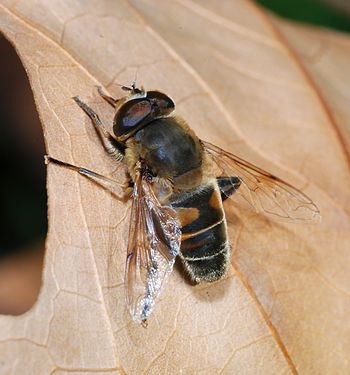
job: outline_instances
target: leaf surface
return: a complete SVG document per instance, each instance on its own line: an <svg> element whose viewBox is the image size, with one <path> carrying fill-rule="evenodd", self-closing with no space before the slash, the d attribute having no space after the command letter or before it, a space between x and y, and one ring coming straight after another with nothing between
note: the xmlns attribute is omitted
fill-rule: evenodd
<svg viewBox="0 0 350 375"><path fill-rule="evenodd" d="M94 85L103 84L116 98L122 94L116 83L129 84L137 72L138 82L148 88L160 89L174 98L178 113L184 117L201 138L214 143L276 174L306 192L319 206L324 220L318 225L274 222L228 203L227 213L233 250L232 267L226 279L212 285L189 285L180 267L171 275L146 329L132 322L126 309L123 283L129 210L130 205L120 202L109 192L74 172L52 165L48 167L48 206L49 224L42 289L36 306L20 317L0 316L0 372L14 374L35 373L196 374L344 374L349 372L350 334L350 278L348 270L350 241L349 102L350 77L347 73L350 53L350 39L345 35L288 24L266 14L248 0L217 2L206 0L90 2L2 1L0 7L0 29L15 47L28 73L43 128L48 155L83 166L123 181L125 174L104 151L88 119L71 98L77 94L99 113L106 124L111 125L113 112L97 95Z"/></svg>

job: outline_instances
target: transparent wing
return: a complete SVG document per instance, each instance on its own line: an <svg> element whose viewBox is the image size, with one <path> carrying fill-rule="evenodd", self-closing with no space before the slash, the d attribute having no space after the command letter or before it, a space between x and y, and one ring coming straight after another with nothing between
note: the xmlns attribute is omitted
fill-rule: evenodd
<svg viewBox="0 0 350 375"><path fill-rule="evenodd" d="M320 218L320 212L316 205L303 193L289 184L283 181L269 173L238 157L221 149L213 144L202 141L204 148L214 162L214 167L217 167L217 172L218 176L232 177L237 176L242 182L237 190L237 185L232 187L231 192L226 196L242 202L242 200L257 212L262 212L284 218L295 220L301 220L318 221ZM225 190L221 192L225 195ZM232 196L232 191L236 191Z"/></svg>
<svg viewBox="0 0 350 375"><path fill-rule="evenodd" d="M161 206L153 192L151 186L141 173L136 177L134 186L131 219L129 231L129 237L126 266L125 282L126 290L126 302L131 315L134 320L141 323L146 321L152 310L154 303L160 292L166 278L172 271L176 256L179 252L181 235L180 227L176 218L175 211L168 207Z"/></svg>

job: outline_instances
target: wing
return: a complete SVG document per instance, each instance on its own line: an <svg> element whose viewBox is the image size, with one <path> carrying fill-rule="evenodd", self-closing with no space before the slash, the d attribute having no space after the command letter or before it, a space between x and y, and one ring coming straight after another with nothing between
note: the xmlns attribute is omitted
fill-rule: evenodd
<svg viewBox="0 0 350 375"><path fill-rule="evenodd" d="M127 305L133 320L142 323L146 321L152 310L156 299L160 292L166 278L172 271L176 256L179 252L181 235L180 227L176 218L175 211L168 207L161 206L152 190L151 185L144 176L141 171L136 177L134 186L133 197L126 266L125 282L126 290L126 299Z"/></svg>
<svg viewBox="0 0 350 375"><path fill-rule="evenodd" d="M214 165L217 169L218 176L223 176L227 177L236 176L242 181L238 189L237 186L237 181L232 179L232 189L227 188L227 197L232 197L233 199L243 201L256 211L294 220L303 220L316 221L320 219L320 212L316 205L303 193L289 184L283 181L269 173L234 155L225 151L210 143L202 141L204 148L213 161ZM225 189L220 192L225 195ZM233 191L236 192L231 196Z"/></svg>

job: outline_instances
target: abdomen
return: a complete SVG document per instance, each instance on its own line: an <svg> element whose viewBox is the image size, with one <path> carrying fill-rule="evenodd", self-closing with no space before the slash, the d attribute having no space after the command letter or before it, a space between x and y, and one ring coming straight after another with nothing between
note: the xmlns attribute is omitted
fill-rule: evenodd
<svg viewBox="0 0 350 375"><path fill-rule="evenodd" d="M227 234L226 221L220 191L216 179L212 179L208 184L200 186L189 193L180 194L171 201L171 205L177 212L178 217L182 227L181 229L182 233L180 257L185 267L192 279L198 282L203 281L211 282L220 279L225 273L230 257L230 248L227 239Z"/></svg>

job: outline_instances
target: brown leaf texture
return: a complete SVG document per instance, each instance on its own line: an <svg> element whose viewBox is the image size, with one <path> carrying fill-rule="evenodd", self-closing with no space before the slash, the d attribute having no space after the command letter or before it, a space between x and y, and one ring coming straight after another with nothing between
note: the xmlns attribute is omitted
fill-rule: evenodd
<svg viewBox="0 0 350 375"><path fill-rule="evenodd" d="M264 168L302 189L318 204L323 218L319 225L273 222L263 216L243 211L229 203L226 209L233 251L232 267L227 278L211 285L189 285L179 267L170 277L146 329L131 321L126 309L123 283L130 204L121 203L108 191L74 172L55 165L48 165L48 211L49 221L42 289L36 305L23 316L0 316L0 374L46 374L87 373L106 374L348 374L350 370L350 252L350 202L349 147L350 143L349 74L350 39L346 35L289 24L266 14L249 0L215 2L210 0L53 2L48 0L0 1L0 29L15 47L28 73L43 128L48 155L124 180L124 174L104 151L89 120L71 98L77 94L96 110L107 124L111 124L112 111L97 95L94 85L101 84L116 97L122 94L116 83L129 84L137 73L139 84L168 93L177 102L177 113L183 116L199 136Z"/></svg>

